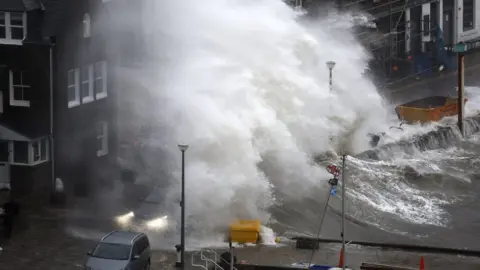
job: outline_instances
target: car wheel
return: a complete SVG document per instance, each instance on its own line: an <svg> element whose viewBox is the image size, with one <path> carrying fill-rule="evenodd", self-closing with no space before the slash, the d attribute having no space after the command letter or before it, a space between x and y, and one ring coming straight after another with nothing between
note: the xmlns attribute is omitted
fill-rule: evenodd
<svg viewBox="0 0 480 270"><path fill-rule="evenodd" d="M149 258L146 267L145 265L145 270L150 270L150 260Z"/></svg>

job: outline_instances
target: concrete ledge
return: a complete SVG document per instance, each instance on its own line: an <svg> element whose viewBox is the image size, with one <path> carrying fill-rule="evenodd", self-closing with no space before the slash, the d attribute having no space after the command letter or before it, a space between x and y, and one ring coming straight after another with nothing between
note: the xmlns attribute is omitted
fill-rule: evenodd
<svg viewBox="0 0 480 270"><path fill-rule="evenodd" d="M431 246L410 245L406 244L387 243L369 242L363 241L345 240L350 244L371 247L376 247L386 249L395 249L413 252L436 253L441 254L460 255L474 257L480 257L480 250L474 250L454 248L437 247ZM316 241L323 243L340 243L343 241L339 239L330 239L320 238ZM293 237L292 240L299 240L316 239L310 237Z"/></svg>
<svg viewBox="0 0 480 270"><path fill-rule="evenodd" d="M415 268L399 266L388 265L384 264L370 263L362 263L362 265L360 267L361 270L418 270Z"/></svg>

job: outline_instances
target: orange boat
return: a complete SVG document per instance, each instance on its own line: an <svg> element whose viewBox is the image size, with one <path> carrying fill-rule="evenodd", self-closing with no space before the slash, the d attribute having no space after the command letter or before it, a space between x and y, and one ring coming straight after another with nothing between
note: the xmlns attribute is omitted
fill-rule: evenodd
<svg viewBox="0 0 480 270"><path fill-rule="evenodd" d="M435 122L440 120L445 117L457 115L459 111L458 104L458 97L434 96L425 98L416 100L397 106L395 110L399 119L409 124ZM463 100L466 104L467 99Z"/></svg>

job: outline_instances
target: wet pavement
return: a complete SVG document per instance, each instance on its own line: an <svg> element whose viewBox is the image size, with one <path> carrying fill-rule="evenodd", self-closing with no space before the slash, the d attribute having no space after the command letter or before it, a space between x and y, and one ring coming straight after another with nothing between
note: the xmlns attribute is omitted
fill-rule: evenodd
<svg viewBox="0 0 480 270"><path fill-rule="evenodd" d="M103 233L96 235L76 235L67 229L73 227L91 229L96 228L98 232L107 232L113 228L109 221L94 216L82 215L77 211L75 215L70 215L68 210L44 210L33 212L24 211L17 224L12 238L8 241L3 241L3 251L0 255L0 269L19 270L29 269L54 270L82 269L86 254L95 245L95 240L101 237ZM418 267L421 255L425 256L426 269L452 269L461 270L480 269L480 258L476 258L444 255L422 254L399 251L354 246L350 245L347 250L346 261L348 266L358 270L362 262L369 262L409 266L414 268ZM299 250L287 243L282 246L276 247L261 246L237 248L236 253L238 260L251 264L290 265L295 262L309 262L312 255L311 250ZM315 252L312 261L317 264L327 264L334 265L338 263L340 246L336 244L321 244L319 251ZM164 269L173 268L175 260L175 253L168 251L154 251L152 258L152 269ZM192 260L191 252L186 258L188 269L201 268L191 266ZM193 257L193 263L204 264L196 253ZM214 259L213 253L206 253L205 256ZM226 250L217 250L218 254Z"/></svg>
<svg viewBox="0 0 480 270"><path fill-rule="evenodd" d="M72 211L76 215L69 215L69 210L47 209L43 209L35 212L23 211L17 222L13 232L12 238L8 240L4 239L0 240L0 246L4 249L0 255L0 269L19 270L31 269L54 270L82 269L86 258L86 253L94 247L95 243L95 239L99 239L104 233L100 233L97 237L89 235L90 239L82 237L77 237L68 230L71 226L86 228L96 228L100 231L107 232L114 229L114 226L110 224L108 220L103 219L93 216L81 215L76 211ZM152 269L162 269L159 264L163 265L165 257L162 252L154 252L152 260Z"/></svg>

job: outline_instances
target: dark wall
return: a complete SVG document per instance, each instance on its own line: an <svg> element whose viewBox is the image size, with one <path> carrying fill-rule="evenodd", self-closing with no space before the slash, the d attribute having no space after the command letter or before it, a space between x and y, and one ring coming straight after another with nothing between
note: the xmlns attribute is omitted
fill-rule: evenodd
<svg viewBox="0 0 480 270"><path fill-rule="evenodd" d="M84 195L94 190L98 183L110 182L116 178L111 175L117 172L115 168L116 144L115 140L116 134L113 123L115 91L112 87L112 69L107 60L107 89L108 97L68 109L67 85L68 81L68 70L101 61L106 59L106 47L104 38L95 23L94 3L101 4L101 1L73 1L66 11L67 15L61 33L57 38L57 43L55 51L56 57L56 65L55 120L54 132L55 136L56 176L62 178L67 190L74 190ZM99 121L107 121L109 125L109 151L108 155L97 157L97 133L96 126ZM91 17L92 33L90 38L84 38L82 24L85 11L89 13Z"/></svg>
<svg viewBox="0 0 480 270"><path fill-rule="evenodd" d="M3 106L4 112L0 116L1 122L17 131L33 138L44 136L49 134L49 50L47 46L36 45L13 46L0 45L0 66L4 66L0 70L0 88L3 92ZM10 106L9 101L10 97L9 84L9 69L26 71L28 72L30 88L28 92L31 107Z"/></svg>
<svg viewBox="0 0 480 270"><path fill-rule="evenodd" d="M18 198L22 201L27 198L33 195L37 197L43 197L46 202L50 194L51 188L51 173L50 163L46 162L33 167L27 166L20 166L14 165L10 166L12 195L16 198Z"/></svg>

